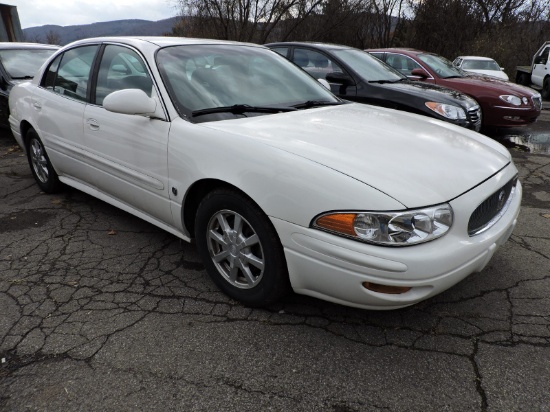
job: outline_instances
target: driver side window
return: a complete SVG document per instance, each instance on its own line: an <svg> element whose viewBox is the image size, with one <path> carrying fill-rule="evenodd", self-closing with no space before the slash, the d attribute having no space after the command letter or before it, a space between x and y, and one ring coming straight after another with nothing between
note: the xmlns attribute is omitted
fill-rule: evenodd
<svg viewBox="0 0 550 412"><path fill-rule="evenodd" d="M316 51L306 49L296 48L294 51L293 62L309 73L312 76L316 79L326 79L327 74L334 72L338 72L342 73L343 71L341 67L330 59L325 55Z"/></svg>
<svg viewBox="0 0 550 412"><path fill-rule="evenodd" d="M150 98L152 94L153 84L152 80L142 59L136 52L128 48L116 45L107 45L103 54L98 73L97 84L95 92L95 104L102 105L105 97L112 92L125 89L139 89L144 91Z"/></svg>
<svg viewBox="0 0 550 412"><path fill-rule="evenodd" d="M386 63L403 74L407 76L411 76L413 70L417 68L421 68L421 66L409 57L403 55L395 54L388 54L386 61Z"/></svg>
<svg viewBox="0 0 550 412"><path fill-rule="evenodd" d="M550 51L550 47L546 47L539 56L538 60L538 64L546 64L548 61Z"/></svg>

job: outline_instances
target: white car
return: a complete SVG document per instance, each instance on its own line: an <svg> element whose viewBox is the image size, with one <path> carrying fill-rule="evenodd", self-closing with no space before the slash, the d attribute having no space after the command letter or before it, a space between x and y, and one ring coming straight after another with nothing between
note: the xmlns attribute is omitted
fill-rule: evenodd
<svg viewBox="0 0 550 412"><path fill-rule="evenodd" d="M454 66L468 72L490 76L498 78L502 80L509 81L509 77L508 76L495 60L487 57L475 56L458 56L453 62Z"/></svg>
<svg viewBox="0 0 550 412"><path fill-rule="evenodd" d="M33 81L16 86L10 96L10 124L17 141L26 152L36 183L49 194L69 185L131 213L187 241L194 239L209 275L223 292L248 305L266 305L279 299L290 290L334 302L367 309L392 309L407 306L435 295L485 267L499 246L507 240L516 224L522 192L510 154L503 146L477 133L438 120L384 108L344 102L296 66L263 46L200 39L123 37L80 40L61 49L43 67Z"/></svg>

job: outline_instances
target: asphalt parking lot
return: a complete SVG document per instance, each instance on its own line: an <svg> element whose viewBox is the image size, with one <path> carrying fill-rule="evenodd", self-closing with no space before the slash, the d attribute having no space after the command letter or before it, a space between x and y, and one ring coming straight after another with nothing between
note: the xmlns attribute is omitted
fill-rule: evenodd
<svg viewBox="0 0 550 412"><path fill-rule="evenodd" d="M265 411L533 411L550 411L550 110L545 110L536 124L524 129L495 132L493 137L507 144L519 169L525 193L518 225L511 238L495 255L487 268L438 296L407 309L389 312L355 310L295 294L267 309L248 309L221 294L208 279L193 245L189 245L147 223L72 188L58 195L43 195L35 185L24 156L9 133L0 131L0 411Z"/></svg>

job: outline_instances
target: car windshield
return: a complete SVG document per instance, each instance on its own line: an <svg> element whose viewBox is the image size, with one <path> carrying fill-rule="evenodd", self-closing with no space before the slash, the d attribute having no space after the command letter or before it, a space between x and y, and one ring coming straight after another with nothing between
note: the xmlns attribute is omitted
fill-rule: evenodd
<svg viewBox="0 0 550 412"><path fill-rule="evenodd" d="M11 78L16 79L21 79L32 78L37 72L42 65L56 50L54 49L10 49L8 50L0 50L0 60Z"/></svg>
<svg viewBox="0 0 550 412"><path fill-rule="evenodd" d="M197 122L241 117L246 113L261 115L283 111L302 109L328 104L340 104L341 101L317 81L283 57L271 50L260 47L241 45L184 45L163 48L157 54L157 63L162 77L168 89L171 98L181 115ZM216 113L216 118L212 118L212 113Z"/></svg>
<svg viewBox="0 0 550 412"><path fill-rule="evenodd" d="M493 60L464 60L462 67L465 70L483 70L500 71L499 65Z"/></svg>
<svg viewBox="0 0 550 412"><path fill-rule="evenodd" d="M353 69L357 74L366 80L372 82L395 82L407 78L403 74L388 65L375 57L364 51L352 49L343 49L341 50L333 50L332 53L343 62Z"/></svg>
<svg viewBox="0 0 550 412"><path fill-rule="evenodd" d="M432 54L421 54L417 57L423 62L433 71L441 78L464 77L463 72L459 69L453 66L453 64L448 60L440 56Z"/></svg>

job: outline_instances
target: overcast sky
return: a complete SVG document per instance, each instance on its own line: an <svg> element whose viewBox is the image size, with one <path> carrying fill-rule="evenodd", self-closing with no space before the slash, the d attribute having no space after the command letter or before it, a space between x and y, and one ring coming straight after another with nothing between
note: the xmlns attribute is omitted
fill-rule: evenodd
<svg viewBox="0 0 550 412"><path fill-rule="evenodd" d="M178 14L175 6L178 0L5 0L1 3L17 6L19 16L22 28L26 28L51 24L65 26L87 24L98 22L128 19L140 19L156 21L172 17Z"/></svg>

